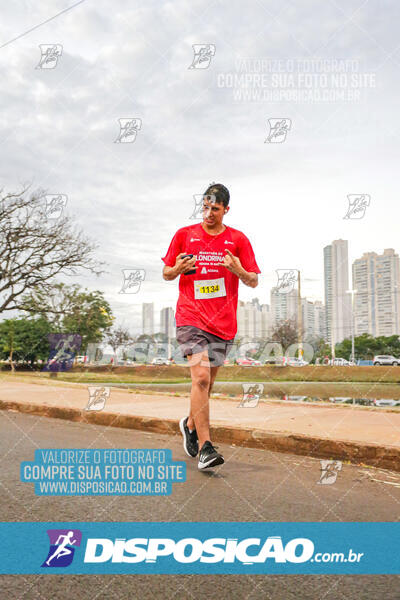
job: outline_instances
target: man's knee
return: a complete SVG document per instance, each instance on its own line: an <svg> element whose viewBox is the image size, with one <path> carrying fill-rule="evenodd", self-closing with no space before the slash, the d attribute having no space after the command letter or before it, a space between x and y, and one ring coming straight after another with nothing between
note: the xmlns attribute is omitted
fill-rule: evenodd
<svg viewBox="0 0 400 600"><path fill-rule="evenodd" d="M192 375L192 383L202 388L207 390L210 386L211 381L210 370L206 368L197 368Z"/></svg>

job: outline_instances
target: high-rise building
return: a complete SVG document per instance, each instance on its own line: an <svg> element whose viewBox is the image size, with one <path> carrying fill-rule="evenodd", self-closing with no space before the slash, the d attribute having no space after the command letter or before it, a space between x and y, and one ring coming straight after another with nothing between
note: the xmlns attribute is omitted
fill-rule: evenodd
<svg viewBox="0 0 400 600"><path fill-rule="evenodd" d="M154 328L154 303L142 303L142 330L143 334L152 335L155 333Z"/></svg>
<svg viewBox="0 0 400 600"><path fill-rule="evenodd" d="M176 327L173 308L169 307L161 308L160 317L160 332L165 334L167 338L171 339L176 337Z"/></svg>
<svg viewBox="0 0 400 600"><path fill-rule="evenodd" d="M368 333L373 336L387 336L400 334L400 305L399 301L400 285L400 268L399 257L392 248L384 250L383 254L379 255L374 252L364 253L361 258L355 260L352 266L353 288L356 292L354 296L354 331L356 336Z"/></svg>
<svg viewBox="0 0 400 600"><path fill-rule="evenodd" d="M237 336L242 338L244 337L248 337L252 339L268 339L270 332L270 312L268 304L260 304L258 298L255 298L249 302L239 301L237 311L237 326L238 324Z"/></svg>
<svg viewBox="0 0 400 600"><path fill-rule="evenodd" d="M320 301L314 301L314 311L315 315L314 320L314 336L318 338L322 338L325 340L327 339L326 328L326 312L324 304Z"/></svg>
<svg viewBox="0 0 400 600"><path fill-rule="evenodd" d="M284 294L277 286L271 289L270 329L275 329L283 321L292 320L296 328L298 323L298 290L296 288ZM302 296L301 300L303 341L305 341L310 338L321 337L326 338L325 325L325 308L320 301L312 301Z"/></svg>
<svg viewBox="0 0 400 600"><path fill-rule="evenodd" d="M271 333L271 321L270 306L267 304L261 304L261 328L260 337L263 339L269 340Z"/></svg>
<svg viewBox="0 0 400 600"><path fill-rule="evenodd" d="M301 298L302 312L302 317L303 339L304 341L313 336L315 329L315 318L314 303L306 298Z"/></svg>
<svg viewBox="0 0 400 600"><path fill-rule="evenodd" d="M302 308L302 324L304 335L303 333L304 342L309 339L322 338L326 339L325 326L325 310L322 302L318 301L314 302L305 298L301 298Z"/></svg>
<svg viewBox="0 0 400 600"><path fill-rule="evenodd" d="M254 305L250 302L245 302L239 300L237 310L237 336L241 338L246 337L255 338L254 315Z"/></svg>
<svg viewBox="0 0 400 600"><path fill-rule="evenodd" d="M296 288L284 294L278 287L273 287L270 292L271 306L271 324L274 329L280 322L290 319L295 319L297 322L298 312L298 292Z"/></svg>
<svg viewBox="0 0 400 600"><path fill-rule="evenodd" d="M340 239L334 241L329 245L324 248L324 278L327 338L333 349L335 344L340 342L351 335L351 296L348 292L349 288L348 259L348 241Z"/></svg>

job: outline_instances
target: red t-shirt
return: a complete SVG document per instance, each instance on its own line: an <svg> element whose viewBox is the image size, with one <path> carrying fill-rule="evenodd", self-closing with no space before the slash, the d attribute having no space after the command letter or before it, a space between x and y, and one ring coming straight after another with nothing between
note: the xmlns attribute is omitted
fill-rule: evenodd
<svg viewBox="0 0 400 600"><path fill-rule="evenodd" d="M179 281L179 296L176 309L176 326L192 325L226 340L234 339L237 331L237 311L239 278L222 265L223 259L226 254L225 250L229 249L233 255L238 257L244 269L249 272L260 273L250 241L241 231L228 226L219 235L210 235L203 228L200 222L180 229L175 234L170 244L166 255L162 259L167 266L175 266L177 254L184 253L196 255L196 273L191 275L181 274Z"/></svg>

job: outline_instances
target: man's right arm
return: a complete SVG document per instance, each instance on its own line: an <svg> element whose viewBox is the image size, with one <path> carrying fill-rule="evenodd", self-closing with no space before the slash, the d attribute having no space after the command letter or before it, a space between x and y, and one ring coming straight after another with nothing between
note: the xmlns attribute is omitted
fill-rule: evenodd
<svg viewBox="0 0 400 600"><path fill-rule="evenodd" d="M165 265L163 269L163 278L168 281L173 280L178 276L178 274L176 270L176 265L172 267Z"/></svg>
<svg viewBox="0 0 400 600"><path fill-rule="evenodd" d="M188 271L194 268L196 260L196 257L191 258L187 257L182 259L181 257L186 253L180 253L176 258L176 262L174 266L169 266L165 265L163 269L163 278L168 281L173 280L179 275Z"/></svg>

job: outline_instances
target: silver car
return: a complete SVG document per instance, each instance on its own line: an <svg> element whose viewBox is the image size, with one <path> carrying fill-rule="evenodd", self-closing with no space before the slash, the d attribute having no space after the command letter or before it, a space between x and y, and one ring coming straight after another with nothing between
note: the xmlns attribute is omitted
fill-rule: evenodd
<svg viewBox="0 0 400 600"><path fill-rule="evenodd" d="M151 362L151 364L156 365L169 365L170 363L168 359L163 357L154 357Z"/></svg>
<svg viewBox="0 0 400 600"><path fill-rule="evenodd" d="M376 365L387 365L398 366L400 363L400 359L397 358L391 355L378 355L373 357L373 364Z"/></svg>

